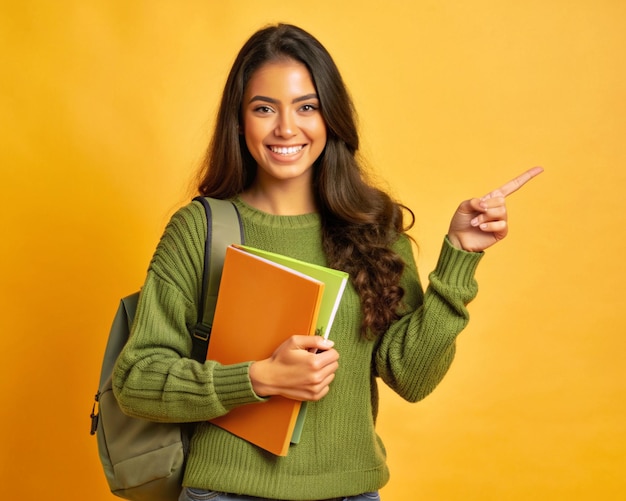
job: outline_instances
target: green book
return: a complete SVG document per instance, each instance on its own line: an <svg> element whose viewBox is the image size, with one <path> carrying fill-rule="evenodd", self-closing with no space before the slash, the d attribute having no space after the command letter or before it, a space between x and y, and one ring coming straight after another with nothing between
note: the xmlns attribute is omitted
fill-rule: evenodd
<svg viewBox="0 0 626 501"><path fill-rule="evenodd" d="M248 252L311 277L324 283L324 289L316 325L316 334L328 339L336 313L338 309L349 275L345 272L309 263L275 253L243 245L233 245ZM307 402L302 402L290 443L297 444L300 440L306 415Z"/></svg>

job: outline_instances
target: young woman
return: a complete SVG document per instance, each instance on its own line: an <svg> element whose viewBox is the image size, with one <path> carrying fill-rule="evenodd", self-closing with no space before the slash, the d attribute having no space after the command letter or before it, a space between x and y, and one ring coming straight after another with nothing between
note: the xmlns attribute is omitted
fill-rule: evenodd
<svg viewBox="0 0 626 501"><path fill-rule="evenodd" d="M225 366L213 361L200 364L190 359L190 327L194 326L201 279L206 222L202 206L196 201L179 210L170 221L152 259L139 304L133 334L117 364L113 383L121 407L130 415L159 421L199 423L191 444L181 501L233 499L327 500L331 499L372 500L388 479L384 446L375 431L378 377L409 402L421 400L435 388L447 371L455 353L455 340L468 321L466 306L478 291L473 275L484 250L507 235L506 197L542 170L536 167L488 195L462 202L455 213L425 293L420 283L406 229L412 224L413 213L367 182L357 159L359 143L352 104L332 57L314 37L295 26L279 25L260 30L247 41L235 60L224 89L214 134L200 175L199 192L207 196L233 200L242 217L246 244L349 272L350 280L333 327L332 341L296 332L267 359ZM274 456L207 422L241 405L264 401L276 394L310 403L301 442L291 447L286 457Z"/></svg>

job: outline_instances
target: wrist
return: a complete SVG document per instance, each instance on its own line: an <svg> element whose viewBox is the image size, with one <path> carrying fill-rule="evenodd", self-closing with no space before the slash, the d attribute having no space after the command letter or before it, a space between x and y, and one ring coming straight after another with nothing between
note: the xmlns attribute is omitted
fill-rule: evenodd
<svg viewBox="0 0 626 501"><path fill-rule="evenodd" d="M447 236L449 243L454 247L460 250L464 250L460 240L456 235L452 233L448 233Z"/></svg>
<svg viewBox="0 0 626 501"><path fill-rule="evenodd" d="M252 387L257 396L262 398L267 397L271 395L270 385L266 382L265 373L265 361L254 361L249 367L249 375Z"/></svg>

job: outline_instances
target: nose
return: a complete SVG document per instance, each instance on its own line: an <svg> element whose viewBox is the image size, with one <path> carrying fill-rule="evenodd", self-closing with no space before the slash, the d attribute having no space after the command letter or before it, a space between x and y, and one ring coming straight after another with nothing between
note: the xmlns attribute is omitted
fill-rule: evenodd
<svg viewBox="0 0 626 501"><path fill-rule="evenodd" d="M282 137L292 137L296 135L297 131L297 126L295 118L289 113L281 113L278 117L278 119L275 130L275 135Z"/></svg>

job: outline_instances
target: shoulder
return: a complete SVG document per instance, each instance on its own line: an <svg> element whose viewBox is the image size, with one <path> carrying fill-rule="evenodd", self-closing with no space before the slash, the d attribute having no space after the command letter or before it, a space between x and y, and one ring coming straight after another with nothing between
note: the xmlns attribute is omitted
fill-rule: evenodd
<svg viewBox="0 0 626 501"><path fill-rule="evenodd" d="M165 229L165 234L175 232L182 232L187 234L200 232L203 233L206 231L206 213L200 202L196 201L192 201L177 209L171 217Z"/></svg>
<svg viewBox="0 0 626 501"><path fill-rule="evenodd" d="M188 264L197 262L204 251L204 243L207 225L205 212L200 202L191 202L178 209L171 217L164 230L157 247L151 263L151 269L159 269L164 266L180 269L182 263Z"/></svg>
<svg viewBox="0 0 626 501"><path fill-rule="evenodd" d="M392 246L392 250L395 252L406 262L412 263L414 260L414 254L413 250L414 242L406 233L402 233L397 236Z"/></svg>
<svg viewBox="0 0 626 501"><path fill-rule="evenodd" d="M176 210L170 219L165 228L159 243L159 247L170 244L178 246L193 247L199 246L204 243L207 231L207 217L210 217L207 213L202 205L199 201L194 200Z"/></svg>

